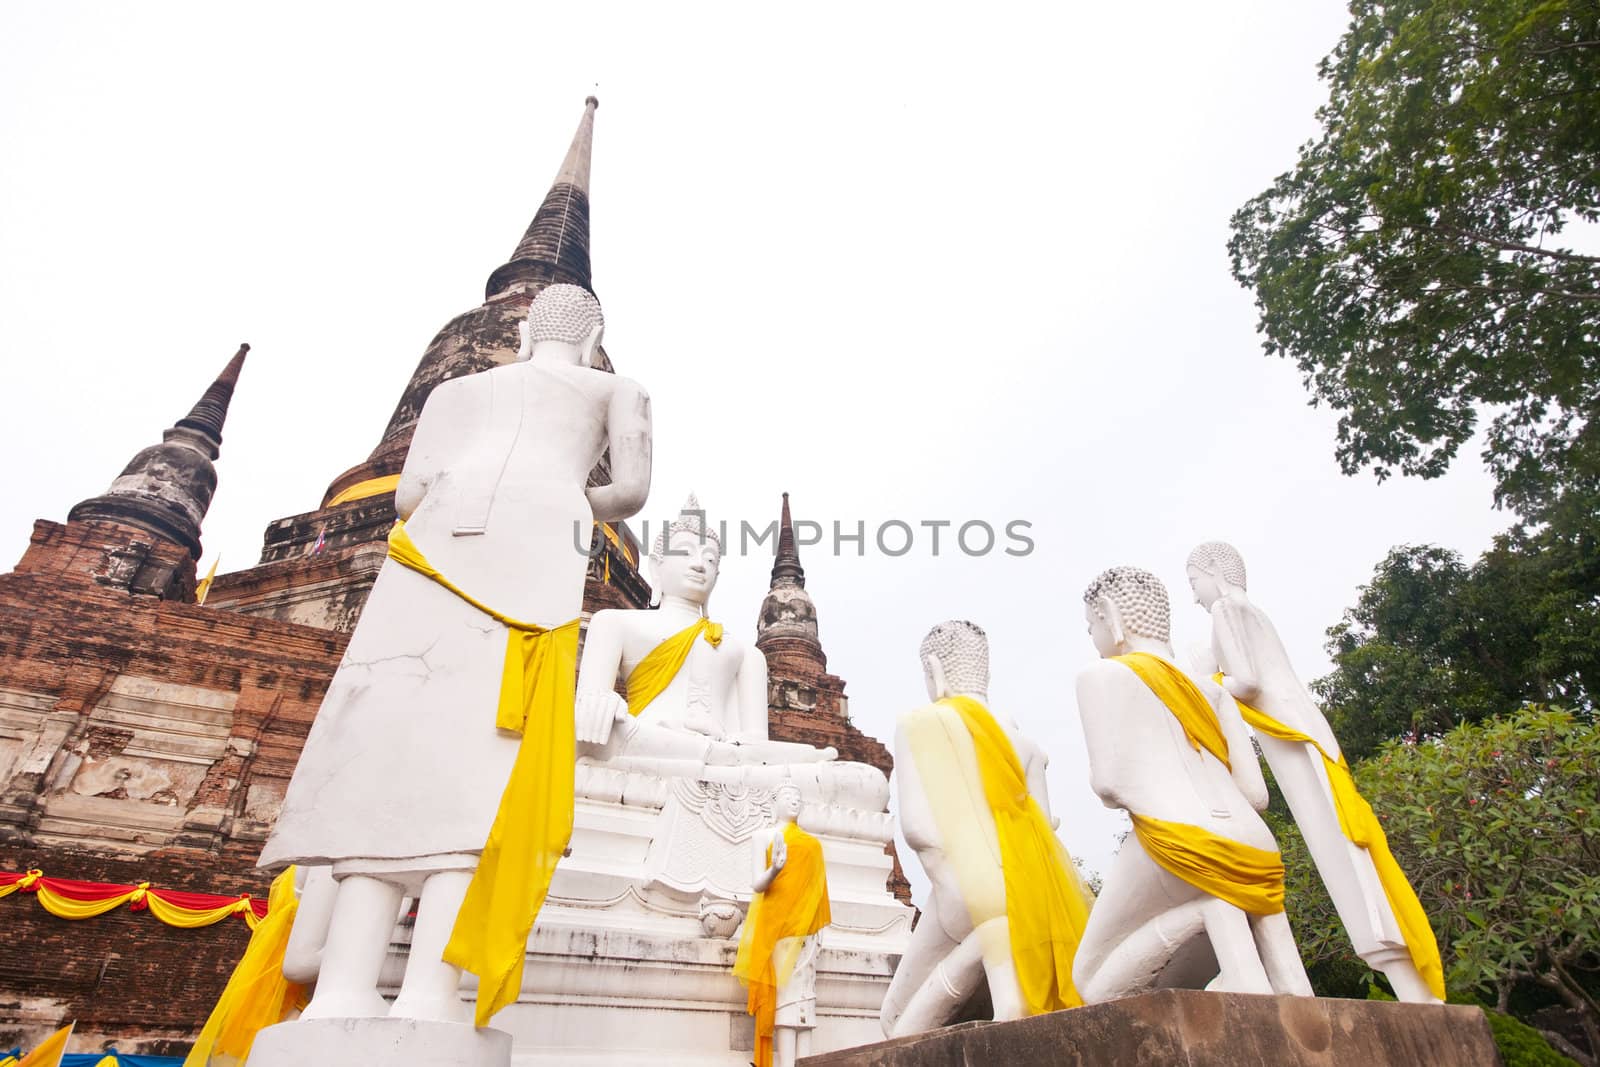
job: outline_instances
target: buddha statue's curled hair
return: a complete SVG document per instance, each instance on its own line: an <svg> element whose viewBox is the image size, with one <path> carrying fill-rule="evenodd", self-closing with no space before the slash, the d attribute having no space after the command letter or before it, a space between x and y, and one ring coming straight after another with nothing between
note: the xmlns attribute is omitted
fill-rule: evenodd
<svg viewBox="0 0 1600 1067"><path fill-rule="evenodd" d="M1247 588L1245 564L1239 552L1230 544L1213 540L1197 546L1189 555L1187 565L1208 574L1220 577L1229 583L1241 589Z"/></svg>
<svg viewBox="0 0 1600 1067"><path fill-rule="evenodd" d="M665 559L667 549L673 537L682 532L691 532L702 542L710 542L716 545L719 558L723 548L717 529L707 522L705 513L695 494L691 492L682 507L678 516L659 533L651 548L650 557L654 563L659 564Z"/></svg>
<svg viewBox="0 0 1600 1067"><path fill-rule="evenodd" d="M987 694L989 678L989 653L986 633L974 623L964 620L951 620L936 625L925 636L919 649L926 671L929 655L937 656L950 689L956 693Z"/></svg>
<svg viewBox="0 0 1600 1067"><path fill-rule="evenodd" d="M529 342L535 344L542 341L556 341L575 345L580 344L598 327L603 327L604 321L599 301L587 289L576 285L562 283L547 286L535 298L528 310Z"/></svg>
<svg viewBox="0 0 1600 1067"><path fill-rule="evenodd" d="M1124 566L1111 568L1103 572L1090 583L1083 596L1084 603L1093 607L1103 598L1116 606L1124 629L1132 634L1165 642L1170 640L1170 603L1166 587L1154 574L1141 568Z"/></svg>

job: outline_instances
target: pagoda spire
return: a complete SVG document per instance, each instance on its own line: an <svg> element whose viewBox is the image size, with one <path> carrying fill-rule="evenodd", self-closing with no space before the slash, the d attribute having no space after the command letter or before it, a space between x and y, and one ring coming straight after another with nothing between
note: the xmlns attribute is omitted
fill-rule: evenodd
<svg viewBox="0 0 1600 1067"><path fill-rule="evenodd" d="M592 95L585 100L585 109L567 153L546 196L508 261L491 274L486 287L486 298L491 299L518 282L577 284L593 291L589 250L589 189L594 117L600 102Z"/></svg>
<svg viewBox="0 0 1600 1067"><path fill-rule="evenodd" d="M771 573L771 587L775 588L781 584L790 584L805 588L805 575L798 557L796 542L790 509L789 494L785 491L782 495L782 504L779 535L775 563Z"/></svg>
<svg viewBox="0 0 1600 1067"><path fill-rule="evenodd" d="M139 451L105 493L80 502L69 511L69 521L103 520L133 525L187 548L192 558L199 558L201 525L216 490L217 476L213 461L219 457L224 419L250 345L244 343L186 416L164 432L162 442Z"/></svg>

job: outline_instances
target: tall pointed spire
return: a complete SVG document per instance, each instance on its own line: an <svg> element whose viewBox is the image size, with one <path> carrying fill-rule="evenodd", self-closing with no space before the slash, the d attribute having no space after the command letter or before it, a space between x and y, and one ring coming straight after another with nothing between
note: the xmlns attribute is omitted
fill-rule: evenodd
<svg viewBox="0 0 1600 1067"><path fill-rule="evenodd" d="M104 494L81 501L69 511L69 521L106 520L135 526L187 548L193 559L200 556L200 527L216 490L217 476L213 462L220 454L223 424L249 345L244 343L189 413L164 432L162 443L147 447L136 454Z"/></svg>
<svg viewBox="0 0 1600 1067"><path fill-rule="evenodd" d="M564 161L533 220L507 262L491 274L486 287L486 298L492 298L517 282L572 283L593 290L589 252L589 185L594 116L599 103L596 97L590 96Z"/></svg>
<svg viewBox="0 0 1600 1067"><path fill-rule="evenodd" d="M799 560L790 509L789 494L785 491L782 495L782 506L779 535L775 563L771 573L771 584L774 588L780 584L793 584L803 588L805 584L805 575Z"/></svg>

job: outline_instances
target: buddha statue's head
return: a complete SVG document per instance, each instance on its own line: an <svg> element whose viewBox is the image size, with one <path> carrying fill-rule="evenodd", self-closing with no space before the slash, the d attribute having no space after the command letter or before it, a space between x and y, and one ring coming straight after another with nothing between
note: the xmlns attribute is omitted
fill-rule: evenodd
<svg viewBox="0 0 1600 1067"><path fill-rule="evenodd" d="M604 332L604 320L599 301L586 289L580 286L562 283L547 286L533 300L522 328L522 348L518 355L519 360L530 358L535 348L542 342L554 342L576 351L578 366L591 366Z"/></svg>
<svg viewBox="0 0 1600 1067"><path fill-rule="evenodd" d="M802 806L801 792L798 785L790 780L779 783L774 790L774 814L778 821L793 821L797 819Z"/></svg>
<svg viewBox="0 0 1600 1067"><path fill-rule="evenodd" d="M974 623L964 620L952 620L935 625L923 639L919 650L930 700L938 700L952 695L968 694L986 698L989 679L989 657L987 637L984 631Z"/></svg>
<svg viewBox="0 0 1600 1067"><path fill-rule="evenodd" d="M1209 611L1216 601L1231 592L1246 590L1246 572L1243 558L1234 547L1224 542L1214 541L1204 543L1195 548L1188 557L1186 571L1197 603Z"/></svg>
<svg viewBox="0 0 1600 1067"><path fill-rule="evenodd" d="M1083 596L1088 630L1097 651L1103 658L1128 652L1130 637L1140 637L1164 643L1170 642L1170 605L1166 587L1154 574L1141 568L1125 566L1112 568L1103 572L1090 583Z"/></svg>
<svg viewBox="0 0 1600 1067"><path fill-rule="evenodd" d="M653 576L653 604L666 596L681 598L704 609L718 578L722 548L717 531L706 521L705 512L691 492L678 517L656 537L650 556Z"/></svg>

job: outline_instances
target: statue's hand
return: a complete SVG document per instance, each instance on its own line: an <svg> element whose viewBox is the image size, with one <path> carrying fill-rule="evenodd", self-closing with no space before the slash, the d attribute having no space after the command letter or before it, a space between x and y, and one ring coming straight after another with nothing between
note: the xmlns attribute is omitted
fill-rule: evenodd
<svg viewBox="0 0 1600 1067"><path fill-rule="evenodd" d="M780 834L774 838L772 845L770 868L774 873L783 870L787 859L787 848L785 838Z"/></svg>
<svg viewBox="0 0 1600 1067"><path fill-rule="evenodd" d="M725 735L720 725L708 711L701 709L691 708L683 721L684 727L691 731L702 734L716 740L725 740Z"/></svg>
<svg viewBox="0 0 1600 1067"><path fill-rule="evenodd" d="M577 741L598 745L606 743L610 736L613 724L629 715L627 702L612 690L590 690L578 693L575 704L575 732Z"/></svg>

